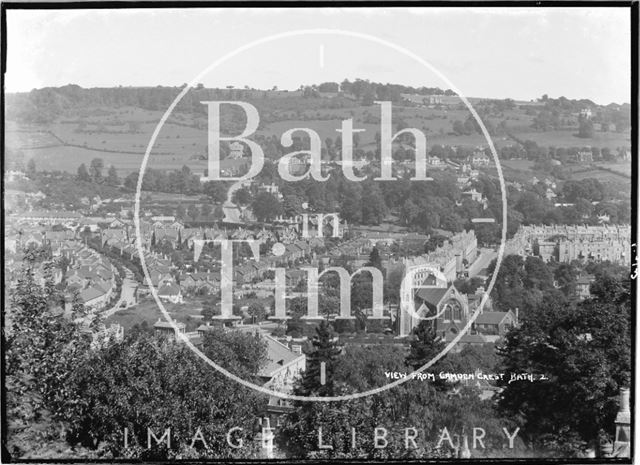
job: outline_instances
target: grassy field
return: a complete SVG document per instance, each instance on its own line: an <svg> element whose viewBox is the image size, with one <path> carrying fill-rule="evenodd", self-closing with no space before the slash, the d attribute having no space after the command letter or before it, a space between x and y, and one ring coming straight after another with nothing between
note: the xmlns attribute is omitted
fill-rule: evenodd
<svg viewBox="0 0 640 465"><path fill-rule="evenodd" d="M620 187L628 187L631 182L631 178L630 174L616 173L598 169L589 169L581 171L572 174L572 179L579 180L589 178L595 178L604 183L608 183L617 185Z"/></svg>
<svg viewBox="0 0 640 465"><path fill-rule="evenodd" d="M75 172L81 163L89 164L93 158L101 157L107 166L114 164L122 177L138 170L149 140L163 112L124 107L120 108L93 108L67 114L51 125L22 127L10 121L6 127L6 147L22 150L28 158L34 158L38 167L48 170L56 169ZM312 101L301 101L294 99L267 103L260 101L254 102L265 119L257 134L280 137L285 131L294 128L310 128L317 132L323 142L328 137L336 140L342 119L353 118L355 127L366 131L359 134L361 148L371 150L376 132L380 131L379 120L380 114L379 105L339 108L314 107ZM207 136L205 115L200 114L174 113L163 127L156 141L148 167L160 169L178 169L186 164L196 173L202 173L206 163L198 159L207 154ZM452 132L453 122L466 120L469 114L468 110L406 107L394 105L392 112L394 124L403 119L409 126L426 132L428 146L439 145L487 146L485 138L481 134L457 135ZM496 125L504 121L515 136L523 140L533 140L544 146L566 147L589 146L616 148L630 145L628 134L598 133L591 139L580 139L571 131L531 132L530 127L533 117L518 108L482 117ZM492 141L497 148L515 143L508 138L495 136Z"/></svg>
<svg viewBox="0 0 640 465"><path fill-rule="evenodd" d="M597 166L602 167L606 169L614 171L622 175L629 177L631 176L631 162L620 162L616 163L598 163Z"/></svg>
<svg viewBox="0 0 640 465"><path fill-rule="evenodd" d="M501 160L501 164L503 168L509 168L515 170L528 171L533 169L534 162L529 160Z"/></svg>
<svg viewBox="0 0 640 465"><path fill-rule="evenodd" d="M141 301L138 305L125 309L119 311L104 321L106 325L114 323L118 323L123 326L125 332L129 330L136 324L141 324L144 320L151 328L158 319L165 320L155 301L149 297ZM187 331L192 331L200 325L200 320L196 318L200 316L201 305L195 305L192 303L178 305L170 303L164 303L165 307L173 319L187 324Z"/></svg>
<svg viewBox="0 0 640 465"><path fill-rule="evenodd" d="M531 140L542 146L567 147L608 147L613 150L618 147L622 146L626 147L630 146L630 137L629 133L596 132L593 138L580 138L575 135L576 131L558 131L536 132L516 132L513 134L521 140Z"/></svg>
<svg viewBox="0 0 640 465"><path fill-rule="evenodd" d="M117 168L119 176L125 176L132 172L139 172L143 155L103 152L77 147L66 147L65 146L42 149L22 149L27 159L32 158L36 161L37 169L48 170L60 170L75 173L79 165L83 163L88 166L93 158L103 158L106 167L113 165ZM202 174L207 162L179 156L153 155L153 151L148 161L147 168L170 170L180 169L184 165L189 166L193 172Z"/></svg>
<svg viewBox="0 0 640 465"><path fill-rule="evenodd" d="M14 147L24 149L32 147L62 146L61 142L47 132L43 132L37 129L30 131L27 129L18 130L7 127L5 131L5 142L8 147Z"/></svg>
<svg viewBox="0 0 640 465"><path fill-rule="evenodd" d="M589 178L593 178L597 179L601 182L613 186L617 190L625 192L629 189L631 180L631 164L628 162L624 163L602 163L591 165L583 165L575 164L565 165L564 168L570 175L572 180L580 180ZM534 176L540 179L550 177L547 173L533 169L534 162L526 160L502 160L501 164L504 176L507 180L525 183L530 182ZM488 170L494 175L498 174L491 168ZM606 169L598 169L599 165ZM606 170L611 170L616 172L611 172ZM563 184L559 181L559 185Z"/></svg>

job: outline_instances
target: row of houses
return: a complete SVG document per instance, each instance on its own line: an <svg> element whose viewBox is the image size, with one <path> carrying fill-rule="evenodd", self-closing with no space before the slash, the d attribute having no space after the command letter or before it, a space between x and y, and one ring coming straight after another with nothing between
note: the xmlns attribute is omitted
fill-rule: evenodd
<svg viewBox="0 0 640 465"><path fill-rule="evenodd" d="M85 246L79 241L71 241L60 249L60 255L66 257L70 264L65 274L68 292L78 292L81 300L86 306L93 310L101 309L108 303L116 290L116 275L117 271L107 259L93 250Z"/></svg>
<svg viewBox="0 0 640 465"><path fill-rule="evenodd" d="M106 258L85 245L82 240L75 231L51 225L38 226L26 225L22 223L12 223L5 232L5 252L16 254L26 249L35 248L49 251L53 259L64 259L53 273L54 283L59 284L64 279L66 283L66 290L70 293L78 293L81 300L86 306L93 310L101 308L108 302L116 288L116 275L117 271Z"/></svg>
<svg viewBox="0 0 640 465"><path fill-rule="evenodd" d="M623 265L630 265L631 255L631 230L629 225L574 226L562 225L530 225L528 226L521 226L512 239L508 240L505 246L505 252L510 254L529 255L538 256L546 261L552 260L562 262L570 262L574 260L587 261L609 261Z"/></svg>

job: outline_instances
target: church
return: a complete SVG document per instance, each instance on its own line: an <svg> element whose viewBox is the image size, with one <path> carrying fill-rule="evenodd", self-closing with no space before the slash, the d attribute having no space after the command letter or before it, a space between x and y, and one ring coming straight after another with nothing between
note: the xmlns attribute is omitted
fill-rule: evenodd
<svg viewBox="0 0 640 465"><path fill-rule="evenodd" d="M425 276L422 272L419 278L423 281L413 287L412 292L414 312L408 311L402 311L400 321L400 335L408 336L417 325L424 319L432 322L437 336L443 341L448 343L460 334L464 333L458 344L460 349L465 345L478 345L495 342L518 324L517 309L515 313L510 310L506 312L493 311L490 298L487 298L484 306L474 322L467 328L470 319L481 304L485 289L479 288L473 295L466 295L459 292L454 285L449 283L435 270Z"/></svg>

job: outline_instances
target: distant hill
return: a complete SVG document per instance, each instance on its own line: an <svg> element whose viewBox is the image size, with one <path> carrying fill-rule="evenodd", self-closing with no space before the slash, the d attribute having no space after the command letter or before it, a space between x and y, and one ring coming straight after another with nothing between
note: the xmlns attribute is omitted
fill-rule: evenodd
<svg viewBox="0 0 640 465"><path fill-rule="evenodd" d="M275 153L282 134L291 128L309 128L317 132L324 146L330 138L332 146L337 142L341 120L352 119L355 127L366 131L358 134L356 149L365 152L374 151L376 134L380 132L380 110L373 100L389 100L393 102L393 118L394 132L403 127L419 128L427 135L428 145L477 147L487 145L484 137L467 109L454 92L433 87L413 87L356 80L305 86L295 91L224 88L214 89L198 86L187 93L165 124L154 147L152 167L160 169L177 169L186 164L196 173L203 174L207 152L207 107L200 102L211 100L232 100L249 102L259 110L260 124L254 137L263 147L267 158ZM123 176L137 170L156 125L183 87L122 87L85 89L75 84L41 89L6 96L6 124L5 139L8 156L19 151L23 159L33 158L41 169L75 171L81 162L88 164L95 157L103 158L107 166L113 164ZM630 105L600 106L589 100L552 99L544 96L534 102L521 102L507 99L468 98L491 134L497 149L530 140L544 147L609 147L613 153L619 147L630 147ZM225 106L222 113L221 129L225 135L239 134L246 124L244 112L237 106ZM577 137L580 114L586 113L594 124L593 134L586 138Z"/></svg>

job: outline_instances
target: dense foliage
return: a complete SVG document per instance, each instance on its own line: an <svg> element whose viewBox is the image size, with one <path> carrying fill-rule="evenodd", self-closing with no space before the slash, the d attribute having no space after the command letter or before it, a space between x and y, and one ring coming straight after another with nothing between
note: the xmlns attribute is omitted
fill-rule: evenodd
<svg viewBox="0 0 640 465"><path fill-rule="evenodd" d="M590 446L597 449L598 443L612 441L619 388L629 386L631 369L631 306L630 281L609 276L600 278L594 288L595 296L577 304L548 298L528 308L523 317L521 326L509 333L500 351L503 370L544 374L549 380L540 383L520 382L509 383L505 380L499 403L502 412L517 420L526 441L536 444L542 444L572 451L582 450Z"/></svg>
<svg viewBox="0 0 640 465"><path fill-rule="evenodd" d="M215 457L249 457L256 454L252 439L255 422L264 398L246 389L239 389L237 384L199 360L186 346L161 339L145 331L131 331L122 342L94 343L101 340L98 318L88 319L83 305L77 301L65 312L62 296L52 281L53 263L45 259L40 251L27 252L25 266L12 293L7 315L5 351L9 452L15 457L61 458L66 457L152 459ZM248 379L253 379L264 362L266 353L264 342L254 335L218 331L204 338L202 351L221 365ZM160 438L167 428L171 428L171 448L152 442L152 447L147 448L147 427ZM244 442L244 447L236 449L227 446L226 435L231 427L242 427L233 440ZM197 440L193 449L189 447L199 428L204 441ZM128 431L128 448L124 443L125 427Z"/></svg>

